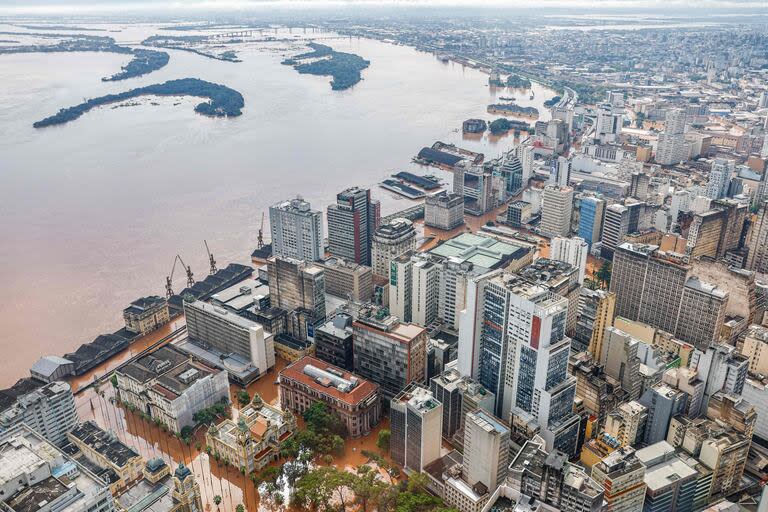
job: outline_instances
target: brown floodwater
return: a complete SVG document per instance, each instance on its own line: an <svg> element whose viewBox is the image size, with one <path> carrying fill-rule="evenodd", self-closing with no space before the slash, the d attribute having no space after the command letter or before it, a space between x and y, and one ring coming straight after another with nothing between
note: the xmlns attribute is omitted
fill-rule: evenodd
<svg viewBox="0 0 768 512"><path fill-rule="evenodd" d="M86 389L76 396L76 409L81 420L94 420L103 429L114 432L121 441L135 449L146 460L159 457L174 468L182 462L192 470L201 488L202 499L205 510L217 510L212 499L217 495L222 497L221 512L233 512L238 504L243 504L249 512L262 511L271 511L271 503L261 504L257 489L249 475L242 475L237 468L219 463L205 452L205 442L204 429L198 429L189 444L164 431L152 422L144 420L139 414L129 411L114 401L115 391L110 382L106 381L97 386ZM352 471L369 461L362 451L380 452L376 445L379 430L390 425L385 418L369 435L358 439L346 440L344 454L334 458L334 465ZM279 390L272 377L288 364L285 360L277 358L275 371L247 387L250 394L257 392L269 403L279 402ZM233 403L233 417L237 414L238 405L235 394L241 388L233 385L229 390ZM383 481L392 481L383 469L378 469ZM299 417L299 425L303 428L303 421ZM280 465L285 461L277 461L273 465ZM387 454L386 459L391 463Z"/></svg>
<svg viewBox="0 0 768 512"><path fill-rule="evenodd" d="M299 193L321 211L333 201L337 192L351 185L370 186L385 215L415 204L376 185L394 171L429 172L410 162L420 148L441 140L496 157L511 146L514 136L463 138L461 122L472 117L490 120L486 108L500 96L517 96L519 105L535 105L547 116L541 103L555 94L534 83L535 101L524 91L489 88L485 73L456 63L443 63L430 54L378 41L344 38L330 42L338 50L359 54L371 62L360 83L346 91L331 91L327 77L304 76L279 61L300 48L282 43L244 43L235 48L242 63L216 61L188 52L169 50L170 64L154 73L120 82L100 81L125 65L130 57L100 52L0 55L0 231L0 282L8 299L0 302L0 346L6 356L0 362L0 386L12 384L43 354L63 354L121 326L121 310L136 297L160 293L178 253L200 278L208 269L204 238L221 266L233 261L248 263L267 206ZM246 104L242 117L212 120L193 113L194 99L142 99L137 106L96 109L66 125L34 130L32 123L85 99L188 76L230 86L243 94ZM106 26L118 42L134 43L159 32L157 25ZM325 37L329 34L284 30L286 37ZM176 269L174 287L183 288L183 274ZM0 31L24 31L18 27L0 24Z"/></svg>

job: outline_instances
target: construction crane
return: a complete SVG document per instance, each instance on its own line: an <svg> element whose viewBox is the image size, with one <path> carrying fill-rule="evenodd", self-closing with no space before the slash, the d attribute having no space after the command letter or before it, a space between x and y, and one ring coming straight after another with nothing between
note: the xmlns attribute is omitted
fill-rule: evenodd
<svg viewBox="0 0 768 512"><path fill-rule="evenodd" d="M170 298L174 293L172 286L173 278L175 271L176 263L180 262L185 269L187 276L187 287L193 286L195 282L193 274L190 267L186 265L181 257L177 254L174 260L172 268L170 275L166 277L166 297Z"/></svg>
<svg viewBox="0 0 768 512"><path fill-rule="evenodd" d="M263 232L264 224L264 212L262 212L261 223L260 227L258 231L257 245L257 249L260 250L264 248Z"/></svg>
<svg viewBox="0 0 768 512"><path fill-rule="evenodd" d="M209 271L211 275L214 275L217 271L217 267L216 262L213 255L210 251L206 240L204 240L205 245L209 260L210 267Z"/></svg>

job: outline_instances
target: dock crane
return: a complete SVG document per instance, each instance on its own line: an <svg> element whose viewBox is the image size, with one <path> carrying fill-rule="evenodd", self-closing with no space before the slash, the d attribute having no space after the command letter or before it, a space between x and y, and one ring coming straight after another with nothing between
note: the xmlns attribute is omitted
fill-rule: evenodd
<svg viewBox="0 0 768 512"><path fill-rule="evenodd" d="M257 248L260 250L264 248L263 232L264 224L264 212L262 212L261 220L261 224L259 230L258 229Z"/></svg>
<svg viewBox="0 0 768 512"><path fill-rule="evenodd" d="M216 274L217 270L216 260L215 260L213 255L210 251L206 240L204 240L204 242L208 255L210 267L210 275L212 275Z"/></svg>
<svg viewBox="0 0 768 512"><path fill-rule="evenodd" d="M181 257L177 254L174 260L172 268L170 275L166 277L166 297L170 298L174 293L172 286L173 278L177 261L180 262L185 269L187 277L187 287L194 286L195 282L191 267L186 265Z"/></svg>

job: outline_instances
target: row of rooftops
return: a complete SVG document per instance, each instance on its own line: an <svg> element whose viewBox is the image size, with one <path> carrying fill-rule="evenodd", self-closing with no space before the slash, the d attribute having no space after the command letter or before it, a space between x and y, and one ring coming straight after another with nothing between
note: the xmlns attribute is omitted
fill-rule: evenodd
<svg viewBox="0 0 768 512"><path fill-rule="evenodd" d="M98 427L94 421L90 420L78 424L70 431L70 435L77 439L85 445L102 455L116 467L121 468L129 464L135 458L139 456L133 449L124 444L113 434L105 431Z"/></svg>

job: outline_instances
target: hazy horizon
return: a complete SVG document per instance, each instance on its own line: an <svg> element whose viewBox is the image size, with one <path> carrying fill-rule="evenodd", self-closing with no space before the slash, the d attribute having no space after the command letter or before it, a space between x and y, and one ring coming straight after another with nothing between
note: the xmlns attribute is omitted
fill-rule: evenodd
<svg viewBox="0 0 768 512"><path fill-rule="evenodd" d="M701 17L719 15L768 12L768 3L763 1L745 0L601 0L594 1L574 0L169 0L4 0L0 6L0 15L87 15L97 13L116 13L125 14L147 12L186 14L199 14L206 11L214 12L281 11L341 11L345 14L354 14L363 11L373 12L402 11L432 11L436 9L450 9L457 12L495 13L545 16L579 12L593 15L602 13L611 14L664 15Z"/></svg>

